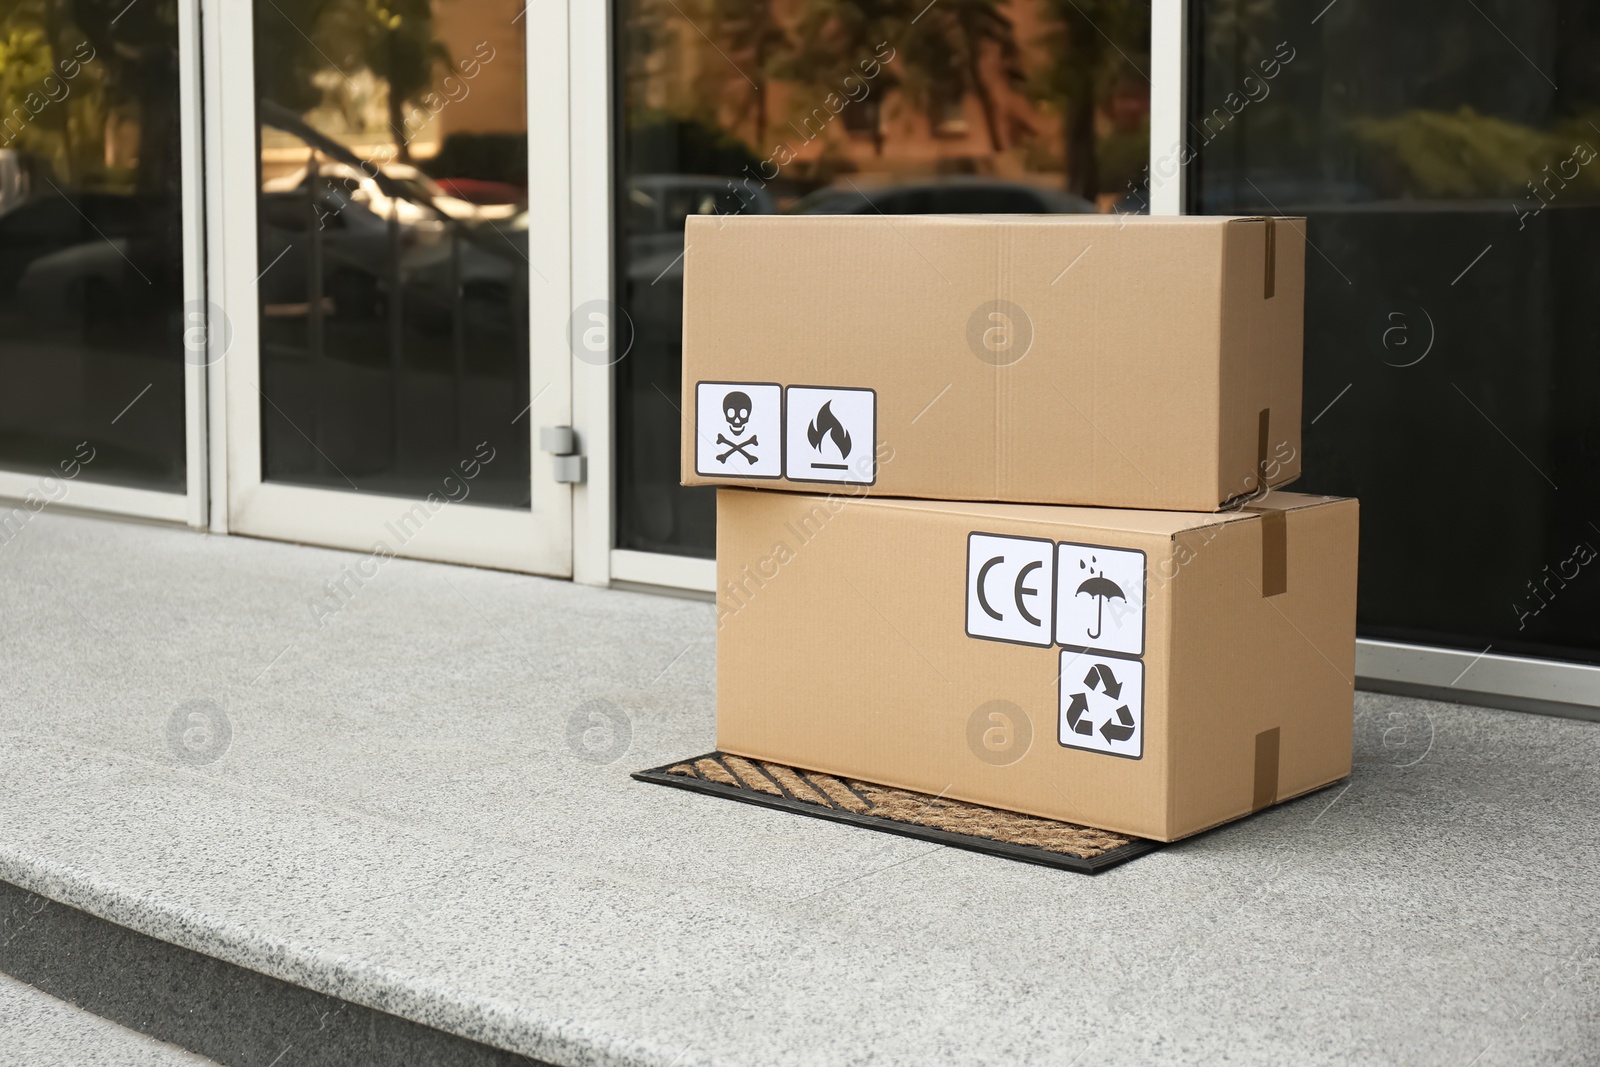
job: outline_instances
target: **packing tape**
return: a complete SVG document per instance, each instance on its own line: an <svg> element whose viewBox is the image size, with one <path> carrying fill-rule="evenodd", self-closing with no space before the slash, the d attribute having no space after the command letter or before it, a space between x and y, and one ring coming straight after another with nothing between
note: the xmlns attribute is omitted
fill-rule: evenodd
<svg viewBox="0 0 1600 1067"><path fill-rule="evenodd" d="M1280 510L1262 510L1260 514L1262 547L1261 596L1268 597L1279 595L1287 591L1287 530L1286 513Z"/></svg>
<svg viewBox="0 0 1600 1067"><path fill-rule="evenodd" d="M1276 509L1251 506L1240 509L1259 516L1262 548L1260 583L1260 594L1263 598L1279 595L1287 591L1287 523L1286 512Z"/></svg>
<svg viewBox="0 0 1600 1067"><path fill-rule="evenodd" d="M1276 596L1287 591L1287 536L1286 513L1280 510L1250 506L1242 509L1260 515L1262 538L1261 596L1266 597ZM1268 487L1268 459L1270 436L1271 410L1265 407L1258 414L1258 467L1257 471L1259 492L1265 493Z"/></svg>
<svg viewBox="0 0 1600 1067"><path fill-rule="evenodd" d="M1265 238L1264 299L1272 299L1275 294L1275 272L1276 261L1275 219L1269 216L1265 218Z"/></svg>
<svg viewBox="0 0 1600 1067"><path fill-rule="evenodd" d="M1280 730L1275 727L1256 734L1252 811L1258 811L1275 803L1277 799L1279 774Z"/></svg>
<svg viewBox="0 0 1600 1067"><path fill-rule="evenodd" d="M1269 478L1268 474L1269 464L1271 408L1262 408L1258 415L1258 436L1257 459L1258 492L1265 493L1269 487Z"/></svg>

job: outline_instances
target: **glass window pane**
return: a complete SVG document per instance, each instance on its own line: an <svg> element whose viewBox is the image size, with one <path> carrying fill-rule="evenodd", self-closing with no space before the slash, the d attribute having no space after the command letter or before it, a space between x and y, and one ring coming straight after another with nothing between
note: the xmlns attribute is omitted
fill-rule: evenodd
<svg viewBox="0 0 1600 1067"><path fill-rule="evenodd" d="M489 448L494 456L472 483L472 503L527 507L530 502L528 284L536 275L528 260L525 45L517 0L471 4L446 0L261 0L255 6L255 44L260 135L258 220L263 479L413 497L445 492L444 479Z"/></svg>
<svg viewBox="0 0 1600 1067"><path fill-rule="evenodd" d="M1592 313L1600 286L1600 18L1593 6L1543 0L1418 1L1340 0L1313 22L1302 4L1204 0L1192 49L1201 71L1190 117L1193 209L1208 212L1282 212L1308 216L1304 490L1360 496L1362 503L1360 629L1369 636L1593 662L1600 647L1600 512L1600 361L1600 320Z"/></svg>
<svg viewBox="0 0 1600 1067"><path fill-rule="evenodd" d="M635 327L634 347L617 366L618 542L622 547L710 557L714 549L713 490L678 486L683 218L693 213L1054 213L1111 210L1140 186L1148 154L1149 0L961 0L822 3L818 0L618 0L616 49L617 293Z"/></svg>
<svg viewBox="0 0 1600 1067"><path fill-rule="evenodd" d="M0 469L61 475L69 468L86 480L181 492L185 485L183 260L176 2L147 0L119 15L117 8L55 0L0 4L0 384Z"/></svg>

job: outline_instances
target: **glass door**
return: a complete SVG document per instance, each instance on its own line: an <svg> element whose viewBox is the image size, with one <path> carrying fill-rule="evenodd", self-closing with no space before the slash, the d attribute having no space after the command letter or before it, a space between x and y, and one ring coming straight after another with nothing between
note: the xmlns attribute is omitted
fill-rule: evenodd
<svg viewBox="0 0 1600 1067"><path fill-rule="evenodd" d="M560 14L525 12L519 0L258 0L222 5L244 17L222 21L222 183L227 312L235 336L227 366L230 525L239 532L565 576L571 570L571 454L579 444L547 431L542 444L569 462L540 453L541 429L570 426L565 167L565 95L543 96L530 128L530 72L565 69L565 35L547 32Z"/></svg>

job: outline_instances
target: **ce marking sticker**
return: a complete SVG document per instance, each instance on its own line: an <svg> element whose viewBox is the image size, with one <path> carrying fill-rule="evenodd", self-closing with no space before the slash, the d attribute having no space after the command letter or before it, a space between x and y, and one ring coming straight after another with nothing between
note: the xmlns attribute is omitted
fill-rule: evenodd
<svg viewBox="0 0 1600 1067"><path fill-rule="evenodd" d="M1054 640L1056 550L1054 542L1042 539L971 533L968 542L966 615L966 633L972 637L1049 648Z"/></svg>

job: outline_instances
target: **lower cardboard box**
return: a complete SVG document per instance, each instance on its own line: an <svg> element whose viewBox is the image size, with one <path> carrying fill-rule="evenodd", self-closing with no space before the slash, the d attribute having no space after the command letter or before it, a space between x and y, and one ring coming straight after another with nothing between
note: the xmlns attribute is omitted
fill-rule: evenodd
<svg viewBox="0 0 1600 1067"><path fill-rule="evenodd" d="M718 492L717 747L726 752L1164 841L1175 840L1337 781L1351 770L1358 514L1356 500L1273 492L1234 512L1212 514L811 495L725 488Z"/></svg>

